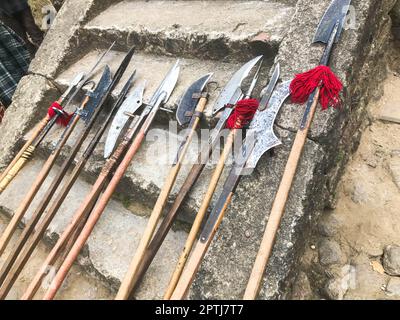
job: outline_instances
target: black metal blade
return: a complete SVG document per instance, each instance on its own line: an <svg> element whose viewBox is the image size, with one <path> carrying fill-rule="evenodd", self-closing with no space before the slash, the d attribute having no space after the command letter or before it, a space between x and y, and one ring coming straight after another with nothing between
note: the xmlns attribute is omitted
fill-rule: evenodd
<svg viewBox="0 0 400 320"><path fill-rule="evenodd" d="M320 22L315 35L313 43L319 42L327 44L329 41L333 29L339 20L339 27L336 35L335 42L338 42L342 32L351 0L334 0L329 6Z"/></svg>

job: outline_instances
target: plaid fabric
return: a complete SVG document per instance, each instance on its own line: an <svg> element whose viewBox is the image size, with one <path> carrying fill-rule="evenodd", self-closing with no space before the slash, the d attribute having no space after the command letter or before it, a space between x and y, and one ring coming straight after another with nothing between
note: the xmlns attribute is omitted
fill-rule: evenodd
<svg viewBox="0 0 400 320"><path fill-rule="evenodd" d="M9 28L0 22L0 100L4 106L8 107L11 103L12 97L21 78L27 73L30 62L30 55L23 41Z"/></svg>
<svg viewBox="0 0 400 320"><path fill-rule="evenodd" d="M27 0L0 0L0 11L1 11L7 15L11 15L18 12L22 11L28 8L29 7L28 2Z"/></svg>

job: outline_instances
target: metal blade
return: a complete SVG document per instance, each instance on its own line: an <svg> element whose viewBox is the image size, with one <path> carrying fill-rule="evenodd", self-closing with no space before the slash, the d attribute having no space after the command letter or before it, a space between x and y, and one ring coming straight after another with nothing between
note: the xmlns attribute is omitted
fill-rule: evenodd
<svg viewBox="0 0 400 320"><path fill-rule="evenodd" d="M333 0L321 20L318 27L313 41L314 43L319 42L327 44L329 41L332 31L338 21L339 23L339 27L336 35L335 42L338 42L342 32L345 23L351 0Z"/></svg>
<svg viewBox="0 0 400 320"><path fill-rule="evenodd" d="M75 77L70 84L68 88L59 99L61 105L62 103L63 105L64 100L68 97L71 92L80 82L84 77L84 73L82 72L75 76Z"/></svg>
<svg viewBox="0 0 400 320"><path fill-rule="evenodd" d="M176 117L178 122L181 126L189 123L195 110L200 99L200 95L203 91L208 82L213 74L211 73L204 76L192 84L182 97L177 110Z"/></svg>
<svg viewBox="0 0 400 320"><path fill-rule="evenodd" d="M264 153L277 146L283 143L276 137L273 127L277 116L283 104L290 94L290 85L291 81L287 81L278 85L276 89L273 93L270 100L269 107L264 111L257 111L248 131L246 139L248 141L252 140L254 143L253 147L246 164L246 169L254 169L257 165L258 162Z"/></svg>
<svg viewBox="0 0 400 320"><path fill-rule="evenodd" d="M114 149L118 139L123 129L133 114L140 108L143 102L143 96L145 88L146 83L144 82L134 90L134 92L128 96L120 108L113 121L111 126L106 140L105 147L104 156L106 159L110 157Z"/></svg>
<svg viewBox="0 0 400 320"><path fill-rule="evenodd" d="M270 80L268 85L262 90L261 99L260 105L259 108L260 111L264 111L267 107L269 103L272 94L280 77L280 65L281 64L277 63L274 70L273 74Z"/></svg>
<svg viewBox="0 0 400 320"><path fill-rule="evenodd" d="M179 76L180 70L179 63L180 65L180 60L178 60L175 64L170 70L152 97L149 103L150 106L154 106L162 95L164 95L162 102L162 103L166 103L172 93L173 89L174 89Z"/></svg>
<svg viewBox="0 0 400 320"><path fill-rule="evenodd" d="M248 76L250 72L254 67L264 56L259 56L245 64L241 69L236 72L228 83L222 91L215 104L214 108L213 113L216 114L221 110L228 104L229 104L231 100L233 95L238 92L238 88L240 88L244 79Z"/></svg>
<svg viewBox="0 0 400 320"><path fill-rule="evenodd" d="M66 106L67 106L71 103L74 98L81 90L86 84L87 82L90 78L95 70L99 65L106 55L108 54L115 44L115 41L108 49L107 51L106 51L100 56L91 69L87 74L80 82L79 87L77 83L77 87L76 89L70 97L65 105Z"/></svg>
<svg viewBox="0 0 400 320"><path fill-rule="evenodd" d="M89 122L91 117L101 101L103 97L107 92L112 82L111 73L109 66L106 66L104 70L101 78L94 92L90 93L90 98L84 109L80 111L81 118L87 123Z"/></svg>

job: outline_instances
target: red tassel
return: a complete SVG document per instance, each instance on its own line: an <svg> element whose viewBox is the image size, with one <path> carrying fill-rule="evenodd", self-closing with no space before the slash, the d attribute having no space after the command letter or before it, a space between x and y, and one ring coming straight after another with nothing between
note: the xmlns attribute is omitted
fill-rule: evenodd
<svg viewBox="0 0 400 320"><path fill-rule="evenodd" d="M237 104L232 114L227 121L227 129L240 129L250 123L254 116L259 106L259 101L255 99L246 99L244 100L240 100Z"/></svg>
<svg viewBox="0 0 400 320"><path fill-rule="evenodd" d="M64 112L64 116L59 117L56 122L59 125L65 127L68 125L73 115L68 113ZM57 115L53 108L55 108L59 110L63 110L62 106L57 102L54 102L50 107L48 110L48 115L50 118L51 119L55 117Z"/></svg>
<svg viewBox="0 0 400 320"><path fill-rule="evenodd" d="M328 66L322 65L302 74L297 74L290 87L292 102L302 104L306 102L317 87L320 87L320 103L324 111L330 107L337 108L340 103L340 97L339 95L343 88L343 84L341 82Z"/></svg>

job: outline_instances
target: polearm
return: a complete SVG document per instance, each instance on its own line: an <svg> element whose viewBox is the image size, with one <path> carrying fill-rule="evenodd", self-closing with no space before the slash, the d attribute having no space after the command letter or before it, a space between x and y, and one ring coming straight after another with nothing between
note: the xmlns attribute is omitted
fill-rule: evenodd
<svg viewBox="0 0 400 320"><path fill-rule="evenodd" d="M130 88L134 74L128 79L110 113L97 131L75 166L67 181L62 188L54 200L50 208L43 219L42 216L51 200L58 188L80 148L87 137L102 110L102 105L104 105L115 86L119 81L131 59L133 52L132 50L124 60L116 74L113 81L104 94L99 105L91 118L84 131L80 136L69 157L64 163L56 178L54 178L52 183L32 217L26 225L15 246L9 254L0 272L0 283L2 283L0 290L0 299L4 299L11 288L39 242L70 191L100 140L116 112L123 102L126 95ZM42 220L38 226L40 218Z"/></svg>
<svg viewBox="0 0 400 320"><path fill-rule="evenodd" d="M277 86L276 90L272 93L274 81L272 80L268 89L261 101L259 110L254 117L253 121L247 133L246 141L242 146L241 151L235 159L235 162L226 180L222 191L200 235L200 237L189 259L176 287L171 297L171 301L185 298L204 257L215 235L229 205L239 182L245 171L254 169L261 156L273 148L281 144L280 140L274 135L273 127L276 117L282 105L289 95L289 86L290 82L286 82Z"/></svg>
<svg viewBox="0 0 400 320"><path fill-rule="evenodd" d="M196 163L191 169L188 175L180 189L172 206L163 220L149 245L146 250L143 259L137 272L132 279L132 293L134 292L157 253L175 220L183 203L202 172L214 148L219 140L221 130L225 127L226 122L232 112L232 108L226 108L214 129L208 144L200 153ZM237 93L241 87L242 83L248 76L251 71L263 56L260 56L247 63L234 74L223 90L216 103L216 109L222 108L230 103L236 105L240 97Z"/></svg>
<svg viewBox="0 0 400 320"><path fill-rule="evenodd" d="M227 160L230 154L237 136L241 131L244 125L246 125L245 121L251 119L259 106L259 101L253 101L250 109L249 100L258 81L262 64L262 60L246 94L241 94L239 100L245 99L245 103L246 111L249 112L248 119L244 119L239 110L241 106L237 105L234 112L235 117L234 122L230 128L230 132L226 139L224 147L211 179L205 195L196 216L175 269L171 278L164 297L165 300L170 299L175 289L186 263L196 238L206 214L211 201L223 172Z"/></svg>
<svg viewBox="0 0 400 320"><path fill-rule="evenodd" d="M182 98L177 110L177 119L180 124L187 121L187 114L192 114L189 126L190 130L180 147L175 162L170 170L151 214L149 220L131 263L121 285L121 288L128 288L126 293L122 294L126 297L129 296L131 290L134 277L146 251L148 245L153 235L163 211L168 201L169 196L178 176L189 147L200 121L208 101L208 93L206 87L212 75L213 74L207 74L192 84ZM121 289L117 297L122 297L121 292L125 289Z"/></svg>
<svg viewBox="0 0 400 320"><path fill-rule="evenodd" d="M119 135L128 121L142 105L145 82L140 86L125 101L119 110L114 120L108 137L106 143L105 157L107 160L105 165L94 185L82 204L74 215L70 223L60 237L24 294L21 299L26 300L32 299L39 288L43 279L52 267L58 270L55 265L63 251L67 254L72 248L84 226L100 195L104 188L110 180L110 176L132 141L139 127L147 115L143 114L137 121L133 121L124 136L117 149L110 157L116 143ZM61 263L67 257L60 257Z"/></svg>
<svg viewBox="0 0 400 320"><path fill-rule="evenodd" d="M96 69L103 59L113 47L115 42L109 47L109 49L102 54L89 72L85 75L82 73L78 74L63 95L55 102L50 107L46 116L38 125L35 129L33 134L7 168L1 175L0 180L0 193L2 193L33 155L34 152L39 144L41 143L55 123L58 123L66 127L71 117L63 111L72 101L75 97L82 89L86 85ZM68 98L67 102L64 101Z"/></svg>
<svg viewBox="0 0 400 320"><path fill-rule="evenodd" d="M132 144L114 174L110 182L91 214L75 244L57 273L43 299L48 300L53 299L71 267L76 259L91 233L98 220L104 211L117 186L123 177L133 159L145 138L161 106L167 102L175 87L178 80L180 69L178 60L170 71L167 76L146 107L143 115L147 117Z"/></svg>
<svg viewBox="0 0 400 320"><path fill-rule="evenodd" d="M91 93L88 92L80 106L75 113L71 121L63 133L56 146L40 171L28 193L22 201L0 238L0 255L2 255L12 236L39 190L55 163L62 149L68 140L75 128L81 116L81 114L85 108L93 99L89 98Z"/></svg>
<svg viewBox="0 0 400 320"><path fill-rule="evenodd" d="M321 83L314 93L310 96L301 126L297 134L275 199L260 247L244 296L244 300L253 300L257 298L265 270L272 251L276 236L286 205L288 198L307 137L310 128L315 114L320 96L323 89L324 83ZM334 0L331 4L321 21L318 27L314 42L321 42L327 44L326 48L320 63L321 66L328 66L329 60L334 44L338 40L342 30L351 0Z"/></svg>
<svg viewBox="0 0 400 320"><path fill-rule="evenodd" d="M62 109L62 104L64 100L69 94L72 89L82 80L84 74L79 74L73 81L68 89L62 97L58 101L53 103L49 109L46 116L36 127L32 136L25 144L9 165L2 174L0 178L0 194L4 191L33 155L38 146L53 127L57 123L65 127L66 127L71 117Z"/></svg>

